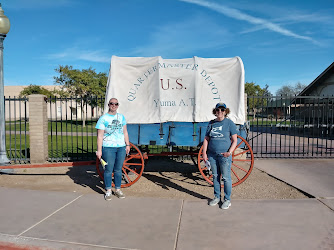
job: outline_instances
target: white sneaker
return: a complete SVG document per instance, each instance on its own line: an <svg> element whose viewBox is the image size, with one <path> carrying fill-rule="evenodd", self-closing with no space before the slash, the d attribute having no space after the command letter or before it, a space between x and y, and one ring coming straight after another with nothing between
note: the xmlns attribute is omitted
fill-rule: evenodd
<svg viewBox="0 0 334 250"><path fill-rule="evenodd" d="M106 192L104 198L106 199L104 200L110 201L112 199L112 195L111 192Z"/></svg>
<svg viewBox="0 0 334 250"><path fill-rule="evenodd" d="M218 204L220 200L221 199L217 197L213 197L215 198L213 199L209 202L209 206L214 206Z"/></svg>
<svg viewBox="0 0 334 250"><path fill-rule="evenodd" d="M231 204L230 200L225 200L223 203L221 208L224 209L228 209L231 205Z"/></svg>
<svg viewBox="0 0 334 250"><path fill-rule="evenodd" d="M121 190L117 190L116 189L115 194L118 198L123 199L125 198L125 196Z"/></svg>

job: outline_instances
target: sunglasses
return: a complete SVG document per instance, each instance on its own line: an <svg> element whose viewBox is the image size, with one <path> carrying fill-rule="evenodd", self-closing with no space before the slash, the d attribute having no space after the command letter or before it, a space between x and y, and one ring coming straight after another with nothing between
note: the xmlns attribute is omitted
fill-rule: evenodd
<svg viewBox="0 0 334 250"><path fill-rule="evenodd" d="M223 112L227 109L223 108L217 108L216 107L215 112L220 112L218 111Z"/></svg>
<svg viewBox="0 0 334 250"><path fill-rule="evenodd" d="M118 106L119 104L120 103L115 103L111 102L107 105L113 105Z"/></svg>

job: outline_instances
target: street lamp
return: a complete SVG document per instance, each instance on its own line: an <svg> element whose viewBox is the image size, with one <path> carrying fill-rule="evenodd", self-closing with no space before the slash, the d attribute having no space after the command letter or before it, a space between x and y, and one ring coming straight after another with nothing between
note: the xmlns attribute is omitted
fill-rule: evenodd
<svg viewBox="0 0 334 250"><path fill-rule="evenodd" d="M3 42L10 28L10 24L9 19L5 16L0 2L0 166L8 165L10 162L8 158L7 157L6 151L5 134L5 110L4 103L5 105L4 94L4 86L3 65Z"/></svg>

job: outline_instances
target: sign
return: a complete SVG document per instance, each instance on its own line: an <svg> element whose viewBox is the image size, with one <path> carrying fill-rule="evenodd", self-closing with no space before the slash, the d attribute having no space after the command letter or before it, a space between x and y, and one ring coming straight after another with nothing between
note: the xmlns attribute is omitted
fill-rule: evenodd
<svg viewBox="0 0 334 250"><path fill-rule="evenodd" d="M164 59L160 57L122 57L112 56L106 93L104 112L108 112L108 101L112 98L117 98L120 104L118 112L124 114L128 123L136 124L155 123L159 123L171 121L180 122L206 122L215 118L211 111L218 102L224 102L231 111L228 117L237 124L243 124L245 120L244 87L244 69L242 61L239 57L229 58L204 58L196 57L184 59Z"/></svg>

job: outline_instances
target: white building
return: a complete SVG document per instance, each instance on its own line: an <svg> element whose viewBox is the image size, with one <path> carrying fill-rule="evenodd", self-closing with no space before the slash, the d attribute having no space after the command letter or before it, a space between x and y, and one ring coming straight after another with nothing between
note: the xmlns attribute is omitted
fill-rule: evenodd
<svg viewBox="0 0 334 250"><path fill-rule="evenodd" d="M103 110L98 107L92 109L90 105L81 105L80 101L77 102L74 97L73 99L61 100L63 101L58 100L55 102L48 102L48 118L53 120L57 119L58 120L81 120L83 115L82 109L84 110L84 114L86 119L97 118L102 114ZM5 119L13 121L16 120L24 120L25 118L29 118L29 101L20 100L19 95L22 90L28 86L4 86L5 104ZM44 86L40 86L48 90L54 90L58 86L50 86L46 85Z"/></svg>

